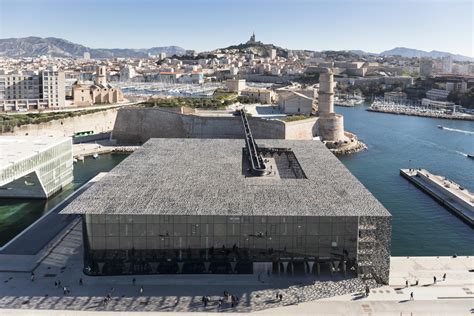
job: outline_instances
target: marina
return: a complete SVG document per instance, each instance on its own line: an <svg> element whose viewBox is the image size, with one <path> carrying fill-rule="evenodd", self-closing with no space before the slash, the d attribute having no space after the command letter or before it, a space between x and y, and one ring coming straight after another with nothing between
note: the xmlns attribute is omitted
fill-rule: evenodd
<svg viewBox="0 0 474 316"><path fill-rule="evenodd" d="M363 104L364 103L364 99L363 97L358 95L353 95L339 94L335 96L334 100L334 104L338 106L348 107L352 107Z"/></svg>
<svg viewBox="0 0 474 316"><path fill-rule="evenodd" d="M474 121L474 115L456 112L455 113L451 113L444 110L434 109L416 105L411 105L399 104L394 102L390 102L375 100L370 106L367 110L368 111L385 113L401 115L405 115L436 118L445 119Z"/></svg>
<svg viewBox="0 0 474 316"><path fill-rule="evenodd" d="M424 169L400 169L400 174L407 179L420 188L460 217L470 225L474 227L474 195L465 188L449 179L445 177L433 174Z"/></svg>

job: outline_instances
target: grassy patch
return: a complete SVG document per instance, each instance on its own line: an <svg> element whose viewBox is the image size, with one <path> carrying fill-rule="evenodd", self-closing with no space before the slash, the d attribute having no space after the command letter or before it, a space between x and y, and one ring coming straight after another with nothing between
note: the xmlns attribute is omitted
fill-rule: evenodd
<svg viewBox="0 0 474 316"><path fill-rule="evenodd" d="M304 120L309 118L309 116L303 115L295 115L291 116L287 116L280 119L286 122L290 122Z"/></svg>
<svg viewBox="0 0 474 316"><path fill-rule="evenodd" d="M163 98L159 98L155 99L145 102L141 103L140 106L149 107L169 107L171 108L184 106L185 107L195 108L214 109L224 109L225 107L234 103L235 98L231 98L230 95L228 95L210 98L201 98L183 97Z"/></svg>
<svg viewBox="0 0 474 316"><path fill-rule="evenodd" d="M8 132L12 132L15 127L19 127L23 125L32 124L36 124L45 123L50 121L64 119L93 113L107 110L109 109L97 109L93 110L74 111L66 112L58 112L38 113L18 114L12 115L0 114L0 133Z"/></svg>

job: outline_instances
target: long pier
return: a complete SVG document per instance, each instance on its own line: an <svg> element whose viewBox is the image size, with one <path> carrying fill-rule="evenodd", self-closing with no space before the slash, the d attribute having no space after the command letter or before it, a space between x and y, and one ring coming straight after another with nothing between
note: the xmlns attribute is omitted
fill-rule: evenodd
<svg viewBox="0 0 474 316"><path fill-rule="evenodd" d="M474 194L456 183L442 176L432 174L424 169L400 169L400 174L432 197L457 215L472 227L474 227Z"/></svg>

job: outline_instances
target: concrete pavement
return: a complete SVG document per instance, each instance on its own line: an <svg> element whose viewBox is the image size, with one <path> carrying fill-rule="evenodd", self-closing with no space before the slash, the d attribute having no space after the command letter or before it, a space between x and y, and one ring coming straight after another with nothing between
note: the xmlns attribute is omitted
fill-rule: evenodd
<svg viewBox="0 0 474 316"><path fill-rule="evenodd" d="M82 274L82 232L79 223L34 270L35 278L32 282L30 273L0 272L0 315L66 315L107 315L112 312L116 315L133 315L147 310L149 316L173 312L180 314L192 312L198 315L205 315L231 312L236 313L253 313L263 315L459 315L469 315L474 312L474 272L470 272L474 267L474 257L391 257L390 285L371 289L369 297L363 295L358 278L339 281L346 285L345 294L331 297L325 291L335 285L331 276L317 277L297 276L293 278L263 276L260 283L254 275L170 275L87 277ZM218 300L225 290L240 297L239 306L232 308L226 302L219 307ZM205 308L201 302L202 295L210 295L213 302ZM112 300L105 306L102 302L107 293L111 294ZM276 293L284 293L282 302L275 299ZM63 285L72 291L67 295L63 294ZM414 292L414 301L409 300L410 292ZM55 287L54 282L61 281L61 287ZM143 294L138 293L141 286L145 289ZM433 276L437 276L437 282L433 285ZM83 286L79 285L79 278L83 278ZM136 285L132 285L132 278L136 278ZM444 272L447 278L443 282ZM406 281L411 285L407 288ZM359 289L353 290L354 285Z"/></svg>

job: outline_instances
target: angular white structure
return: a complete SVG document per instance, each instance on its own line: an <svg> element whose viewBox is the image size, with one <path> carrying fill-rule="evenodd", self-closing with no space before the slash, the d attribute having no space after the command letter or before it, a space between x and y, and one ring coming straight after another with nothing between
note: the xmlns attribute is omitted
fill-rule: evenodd
<svg viewBox="0 0 474 316"><path fill-rule="evenodd" d="M30 136L0 136L0 197L29 198L47 198L59 191L73 180L73 159L72 142L71 138L66 137Z"/></svg>

